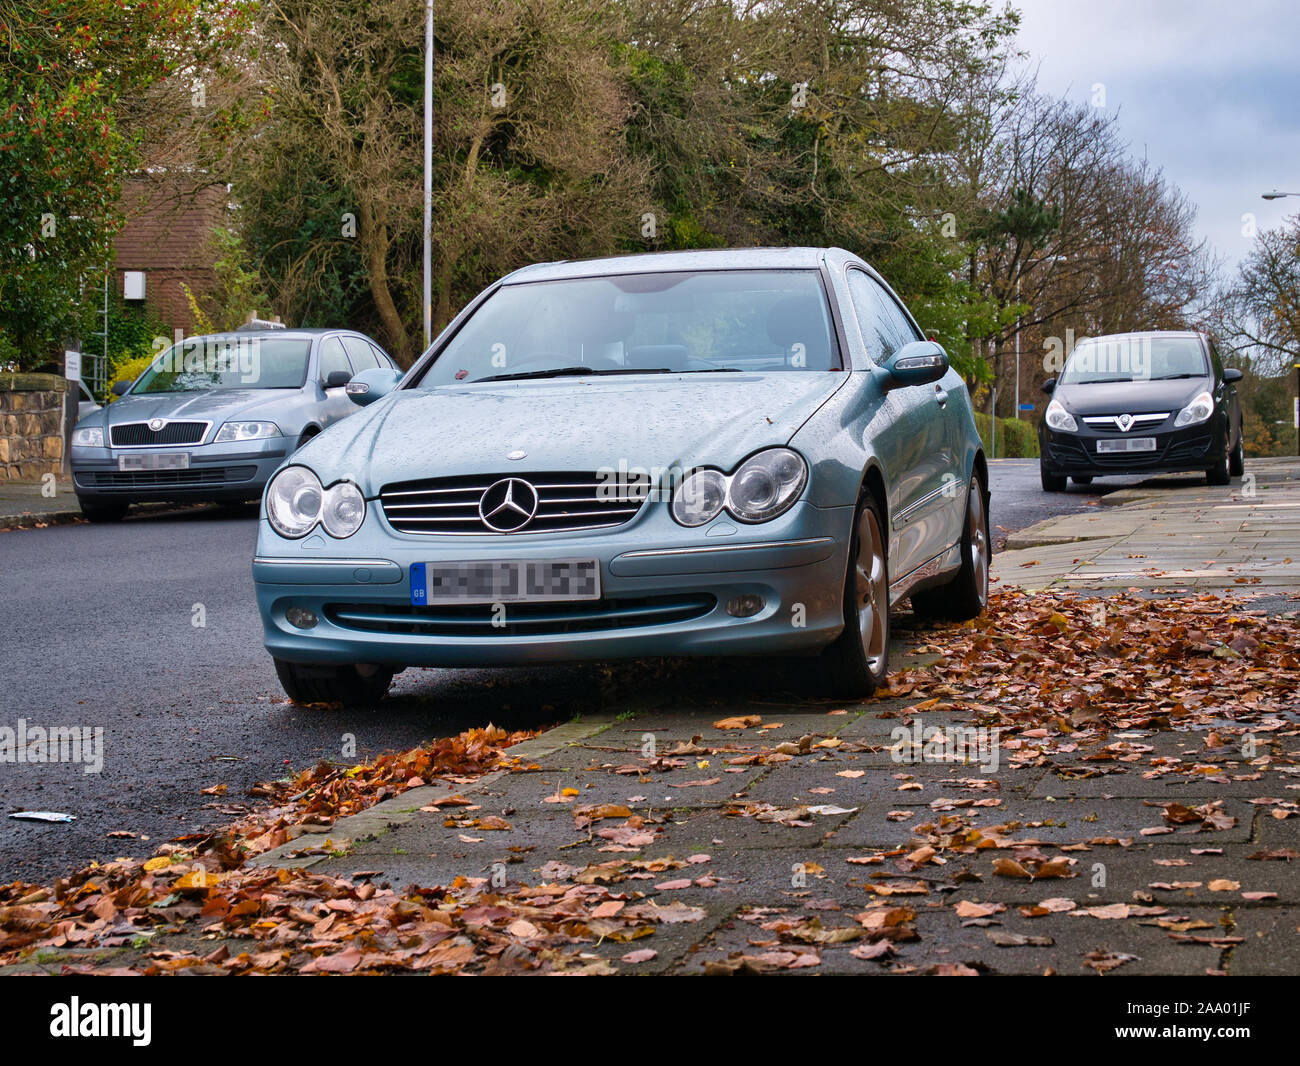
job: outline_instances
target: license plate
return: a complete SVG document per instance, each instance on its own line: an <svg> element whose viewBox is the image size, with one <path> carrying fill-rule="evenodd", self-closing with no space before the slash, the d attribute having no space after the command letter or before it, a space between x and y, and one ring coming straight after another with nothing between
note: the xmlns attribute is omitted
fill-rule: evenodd
<svg viewBox="0 0 1300 1066"><path fill-rule="evenodd" d="M567 559L561 560L473 562L465 563L416 563L411 565L411 601L414 606L441 603L471 604L591 600L600 599L600 568L596 559Z"/></svg>
<svg viewBox="0 0 1300 1066"><path fill-rule="evenodd" d="M1155 438L1147 437L1132 438L1101 439L1097 440L1097 453L1151 452L1156 450L1157 443Z"/></svg>
<svg viewBox="0 0 1300 1066"><path fill-rule="evenodd" d="M190 453L144 453L133 455L120 455L118 461L120 471L164 470L185 469L189 467Z"/></svg>

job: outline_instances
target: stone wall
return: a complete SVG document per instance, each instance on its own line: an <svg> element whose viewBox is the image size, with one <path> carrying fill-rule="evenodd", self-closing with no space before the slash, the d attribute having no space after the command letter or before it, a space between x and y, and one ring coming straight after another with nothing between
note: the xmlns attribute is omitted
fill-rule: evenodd
<svg viewBox="0 0 1300 1066"><path fill-rule="evenodd" d="M45 473L58 473L63 469L65 450L65 396L67 381L51 374L0 374L0 481L38 479Z"/></svg>

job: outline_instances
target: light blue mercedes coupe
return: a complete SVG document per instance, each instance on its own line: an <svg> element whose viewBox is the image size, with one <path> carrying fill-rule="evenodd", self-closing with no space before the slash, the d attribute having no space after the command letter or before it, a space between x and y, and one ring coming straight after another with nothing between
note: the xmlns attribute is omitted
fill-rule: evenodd
<svg viewBox="0 0 1300 1066"><path fill-rule="evenodd" d="M299 702L374 703L406 665L458 667L677 655L790 655L797 678L844 696L867 696L886 678L890 608L906 597L923 616L965 619L981 613L988 595L988 474L966 387L938 344L928 341L886 283L864 261L841 249L792 248L676 252L528 266L505 277L469 302L405 376L383 368L361 372L346 389L365 410L306 443L276 473L265 490L253 572L268 648L288 696Z"/></svg>

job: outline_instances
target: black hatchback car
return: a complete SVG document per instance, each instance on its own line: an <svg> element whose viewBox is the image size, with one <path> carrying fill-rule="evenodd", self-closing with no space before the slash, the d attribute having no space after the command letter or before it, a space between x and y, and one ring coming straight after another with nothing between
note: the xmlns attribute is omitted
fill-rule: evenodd
<svg viewBox="0 0 1300 1066"><path fill-rule="evenodd" d="M1042 388L1052 397L1038 426L1041 480L1044 491L1065 491L1067 477L1077 484L1089 484L1094 477L1165 472L1203 471L1210 485L1224 485L1243 472L1242 417L1234 383L1242 378L1241 370L1224 368L1212 337L1199 332L1142 332L1088 338L1076 344L1058 378L1048 380Z"/></svg>

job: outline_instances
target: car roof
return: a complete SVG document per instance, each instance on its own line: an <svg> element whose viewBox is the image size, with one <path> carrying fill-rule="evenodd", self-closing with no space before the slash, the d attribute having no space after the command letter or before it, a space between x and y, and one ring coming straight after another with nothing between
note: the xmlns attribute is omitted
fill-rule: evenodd
<svg viewBox="0 0 1300 1066"><path fill-rule="evenodd" d="M262 339L314 339L326 334L338 333L354 335L367 339L366 335L346 327L304 327L293 329L280 328L276 329L228 331L187 337L186 340L212 340L231 341L246 340L251 338Z"/></svg>
<svg viewBox="0 0 1300 1066"><path fill-rule="evenodd" d="M552 262L530 265L513 272L503 279L503 284L605 276L633 273L652 273L697 270L756 269L817 269L827 257L828 249L807 247L775 248L765 247L674 251L632 254L585 260Z"/></svg>
<svg viewBox="0 0 1300 1066"><path fill-rule="evenodd" d="M1200 338L1205 335L1199 331L1187 330L1150 330L1146 331L1134 331L1118 333L1093 335L1085 339L1096 341L1137 337L1190 338Z"/></svg>

